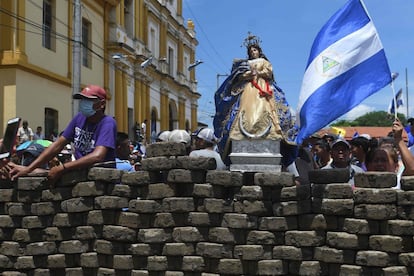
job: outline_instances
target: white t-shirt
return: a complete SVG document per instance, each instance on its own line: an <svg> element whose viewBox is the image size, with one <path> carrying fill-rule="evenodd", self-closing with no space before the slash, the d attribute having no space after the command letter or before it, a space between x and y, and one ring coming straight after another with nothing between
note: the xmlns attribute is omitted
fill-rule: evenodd
<svg viewBox="0 0 414 276"><path fill-rule="evenodd" d="M19 143L22 143L31 140L32 137L33 139L34 134L31 128L29 127L27 127L27 129L22 128L24 127L20 127L18 130L17 136L19 137Z"/></svg>
<svg viewBox="0 0 414 276"><path fill-rule="evenodd" d="M216 163L217 165L216 169L219 170L225 170L226 168L226 167L221 158L218 152L208 149L199 149L201 150L196 150L192 151L189 155L191 157L211 157L216 159Z"/></svg>

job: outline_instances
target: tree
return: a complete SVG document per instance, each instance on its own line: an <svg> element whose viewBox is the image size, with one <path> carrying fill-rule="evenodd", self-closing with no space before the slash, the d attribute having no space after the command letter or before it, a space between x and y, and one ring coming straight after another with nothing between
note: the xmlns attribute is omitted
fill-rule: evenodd
<svg viewBox="0 0 414 276"><path fill-rule="evenodd" d="M373 111L375 112L370 112L357 118L353 121L341 120L331 125L334 126L369 126L388 127L391 125L394 120L394 115L392 115L384 111ZM406 118L404 114L398 113L397 115L398 117L402 122L404 125L406 122Z"/></svg>

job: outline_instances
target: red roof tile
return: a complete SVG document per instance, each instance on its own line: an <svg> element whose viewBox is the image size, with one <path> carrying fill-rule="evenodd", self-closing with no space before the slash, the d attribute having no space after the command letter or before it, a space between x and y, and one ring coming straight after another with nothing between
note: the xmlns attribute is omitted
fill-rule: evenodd
<svg viewBox="0 0 414 276"><path fill-rule="evenodd" d="M371 138L379 138L387 136L389 132L393 131L392 130L391 126L389 127L373 127L361 126L358 126L354 127L339 127L339 128L344 130L345 132L345 137L343 137L347 140L351 140L356 132L360 135L363 134L367 134L371 136ZM334 129L330 128L327 128L317 132L322 136L327 133L336 133ZM403 139L407 141L408 137L407 138L407 134L404 130L403 133Z"/></svg>

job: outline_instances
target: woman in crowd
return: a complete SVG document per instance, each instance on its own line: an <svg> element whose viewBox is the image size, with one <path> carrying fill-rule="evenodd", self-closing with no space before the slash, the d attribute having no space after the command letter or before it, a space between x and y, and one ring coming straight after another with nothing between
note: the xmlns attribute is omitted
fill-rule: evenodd
<svg viewBox="0 0 414 276"><path fill-rule="evenodd" d="M365 171L367 171L366 162L366 157L367 153L371 147L371 140L363 136L357 136L350 141L351 147L351 152L355 160L354 164L361 168Z"/></svg>
<svg viewBox="0 0 414 276"><path fill-rule="evenodd" d="M368 151L366 158L366 165L367 171L390 172L397 174L397 183L394 188L400 189L400 181L401 173L399 170L399 158L398 154L396 150L393 146L389 145L384 145L379 147L374 148Z"/></svg>

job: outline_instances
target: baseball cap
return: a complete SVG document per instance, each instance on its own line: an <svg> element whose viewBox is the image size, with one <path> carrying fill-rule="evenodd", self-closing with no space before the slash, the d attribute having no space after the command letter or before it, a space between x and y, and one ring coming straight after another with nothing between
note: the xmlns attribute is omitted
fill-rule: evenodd
<svg viewBox="0 0 414 276"><path fill-rule="evenodd" d="M410 118L406 121L411 125L414 125L414 118Z"/></svg>
<svg viewBox="0 0 414 276"><path fill-rule="evenodd" d="M67 144L61 151L60 153L63 154L72 154L72 148L70 144Z"/></svg>
<svg viewBox="0 0 414 276"><path fill-rule="evenodd" d="M203 128L197 133L196 137L197 137L207 142L212 143L216 143L218 139L216 137L213 130L209 128Z"/></svg>
<svg viewBox="0 0 414 276"><path fill-rule="evenodd" d="M178 129L171 131L171 132L168 138L169 143L170 142L176 142L181 143L190 144L191 140L191 136L187 133L187 131L179 129Z"/></svg>
<svg viewBox="0 0 414 276"><path fill-rule="evenodd" d="M105 99L106 101L106 92L102 87L95 85L88 85L79 93L74 94L73 97L75 99Z"/></svg>
<svg viewBox="0 0 414 276"><path fill-rule="evenodd" d="M167 130L163 131L161 131L158 135L156 139L158 141L165 142L169 141L168 140L171 132Z"/></svg>
<svg viewBox="0 0 414 276"><path fill-rule="evenodd" d="M331 145L331 149L332 149L337 145L342 143L342 144L346 145L346 146L349 150L351 147L349 143L349 142L342 138L338 138L340 139L336 139Z"/></svg>

